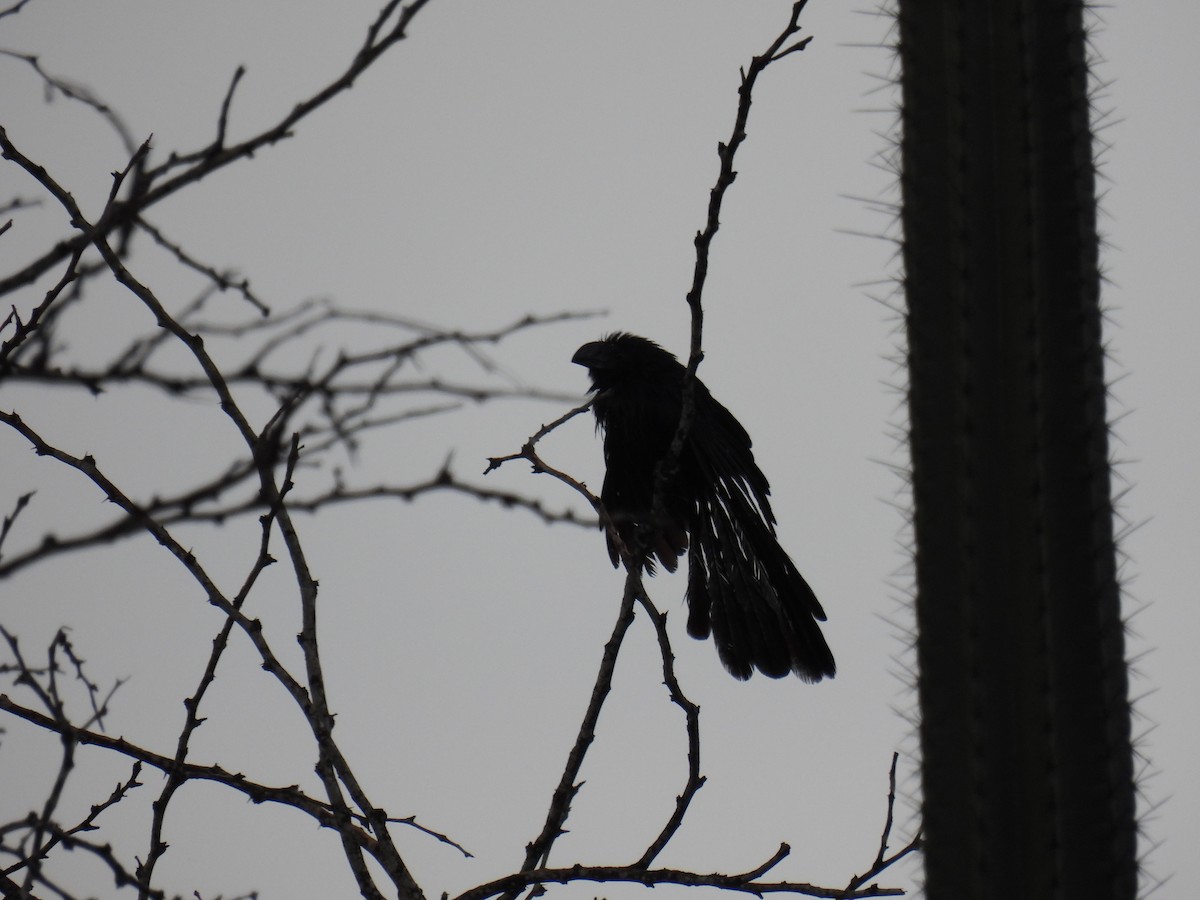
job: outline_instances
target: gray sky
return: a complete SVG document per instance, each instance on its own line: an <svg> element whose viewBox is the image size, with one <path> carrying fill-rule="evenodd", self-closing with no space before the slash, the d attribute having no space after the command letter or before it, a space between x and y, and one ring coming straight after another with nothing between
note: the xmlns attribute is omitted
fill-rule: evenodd
<svg viewBox="0 0 1200 900"><path fill-rule="evenodd" d="M434 2L413 21L409 39L291 138L162 205L150 218L202 260L239 269L275 309L317 296L448 326L496 327L528 313L606 309L605 319L552 327L514 340L495 355L521 382L582 394L586 376L568 360L579 343L619 327L685 351L693 246L735 110L738 71L786 22L789 2ZM706 289L705 382L747 427L772 485L782 538L826 607L839 676L821 687L758 678L740 685L723 673L713 648L683 635L682 577L659 576L649 587L669 616L685 690L701 705L706 785L663 865L733 872L754 868L786 840L794 849L775 876L839 886L874 858L893 749L909 799L914 791L913 694L905 684L908 570L901 481L886 464L904 465L897 318L881 303L898 272L890 159L895 122L888 18L814 1L803 18L814 43L762 77ZM379 803L463 842L473 861L414 832L399 838L426 892L457 891L511 871L536 833L583 709L622 588L596 533L439 495L410 504L374 502L301 521L321 590L325 658L342 741ZM1173 894L1200 881L1200 735L1195 708L1200 522L1197 329L1200 313L1189 265L1200 240L1195 209L1198 132L1190 51L1200 12L1184 0L1104 8L1097 33L1100 132L1114 430L1123 519L1137 526L1122 543L1137 676L1132 685L1146 771L1148 868ZM154 133L155 159L209 142L233 68L247 64L230 122L234 138L255 132L333 76L353 53L375 11L371 3L36 2L0 22L0 47L37 54L47 71L87 86L121 113L138 139ZM145 539L26 572L4 585L0 619L34 649L67 623L97 679L131 678L115 699L110 731L167 750L220 619L161 549ZM668 814L684 778L682 721L661 687L652 632L635 623L557 862L623 862L640 853ZM297 817L201 787L188 788L169 824L164 884L209 896L258 889L261 897L350 896L354 888L333 840ZM130 492L149 496L233 446L227 423L207 401L173 413L151 396L56 399L5 387L0 408L17 408L72 453L88 453ZM300 718L240 644L219 677L194 755L275 783L311 782L311 761ZM47 105L31 70L0 58L0 120L26 154L40 161L95 214L125 153L94 114L59 99ZM487 457L507 453L568 405L509 402L381 434L346 473L351 482L424 480L452 447L457 472L475 477ZM101 521L107 513L94 490L2 432L3 512L31 485L39 492L16 543L72 518ZM81 308L72 346L86 359L151 321L114 285ZM46 745L15 726L0 745L0 817L25 808L46 788L33 774ZM254 521L182 536L228 585L236 584L256 547ZM591 424L578 419L544 444L550 461L598 487L602 466ZM5 275L69 229L58 209L47 204L0 239ZM296 623L282 566L253 602L288 656ZM170 303L183 304L199 285L158 253L144 253L135 272ZM83 811L128 771L90 753L73 800ZM579 507L565 488L512 463L488 482ZM144 854L136 802L113 816L114 841ZM21 171L0 166L0 196L35 193ZM910 865L880 881L907 887L916 875ZM470 373L460 356L438 357L451 372Z"/></svg>

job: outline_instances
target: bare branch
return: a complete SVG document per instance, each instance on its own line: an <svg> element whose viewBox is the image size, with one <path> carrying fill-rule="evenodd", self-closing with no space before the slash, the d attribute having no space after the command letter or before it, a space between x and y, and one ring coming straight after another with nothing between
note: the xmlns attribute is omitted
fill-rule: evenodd
<svg viewBox="0 0 1200 900"><path fill-rule="evenodd" d="M577 780L587 753L595 737L595 729L604 703L611 689L618 655L625 636L634 619L634 603L643 590L639 573L631 570L627 577L624 593L613 630L605 645L590 699L574 743L569 753L560 780L553 793L545 823L539 836L528 844L521 874L527 876L546 863L554 843L563 833L573 800L581 785ZM517 889L557 879L521 878L520 883L502 889L505 897L514 897ZM489 896L491 892L480 896Z"/></svg>
<svg viewBox="0 0 1200 900"><path fill-rule="evenodd" d="M625 632L633 617L633 602L641 602L656 627L663 661L664 679L672 699L685 713L689 749L688 778L671 817L631 871L643 872L677 832L695 794L705 782L700 773L698 708L683 693L674 674L673 654L665 628L665 618L651 603L640 580L648 547L647 535L639 534L636 548L626 548L599 500L584 485L565 473L546 465L534 448L541 438L590 406L586 403L540 429L516 454L489 458L485 475L509 460L524 459L530 462L535 474L549 473L587 498L611 536L628 573L617 625L605 649L593 694L540 835L528 845L521 873L530 876L535 866L546 865L552 845L563 830L577 786L575 779L594 736L594 727L610 685L612 672ZM755 79L771 62L808 45L805 40L781 52L781 48L799 29L798 20L807 0L794 3L789 23L763 54L755 57L743 75L733 134L729 142L718 145L721 167L715 187L711 190L706 227L695 236L696 258L692 286L686 297L691 313L691 351L684 383L680 421L667 456L657 464L650 523L663 519L662 504L668 485L675 476L694 412L694 376L703 356L701 346L703 322L702 293L707 274L711 243L719 228L723 196L737 175L732 165L738 148L744 139ZM520 889L556 879L531 878L527 881L498 889L505 900L511 900Z"/></svg>
<svg viewBox="0 0 1200 900"><path fill-rule="evenodd" d="M130 777L124 782L117 785L107 799L91 806L86 817L72 828L64 829L51 821L39 821L41 830L50 834L49 840L38 848L36 854L28 853L14 864L4 868L2 874L6 877L26 869L30 877L26 884L26 893L31 882L40 880L39 863L56 847L61 844L65 849L70 850L80 847L91 850L104 859L117 876L119 886L126 878L130 884L134 882L134 878L128 874L112 854L110 847L100 848L82 839L79 835L94 830L98 827L95 823L102 813L121 802L136 788L142 786L138 779L141 771L141 762L135 762Z"/></svg>
<svg viewBox="0 0 1200 900"><path fill-rule="evenodd" d="M182 153L172 152L162 164L144 171L139 181L139 189L97 224L98 236L105 237L113 230L124 228L145 210L182 189L202 180L221 168L254 155L257 151L292 136L297 125L334 98L344 92L388 50L406 36L407 27L429 0L414 0L403 7L398 0L389 0L369 29L367 40L346 69L314 94L296 104L276 122L253 136L234 145L217 148L211 145L194 152ZM60 262L88 245L92 237L81 235L61 242L22 269L0 280L0 296L32 282ZM390 30L383 28L398 8L399 12ZM133 140L126 140L127 151L132 152ZM121 125L117 133L128 136Z"/></svg>
<svg viewBox="0 0 1200 900"><path fill-rule="evenodd" d="M668 454L659 464L656 474L652 521L662 521L662 498L669 483L675 477L679 459L695 412L694 389L695 376L702 359L703 306L702 297L708 271L711 245L720 227L720 215L725 194L738 175L733 166L737 151L747 136L746 129L755 85L759 76L770 64L783 56L807 46L807 38L781 54L782 46L801 30L799 18L808 0L800 0L793 5L789 22L766 50L752 59L748 68L743 70L734 127L729 141L717 144L720 167L716 183L710 192L705 228L696 234L694 241L696 253L692 285L686 296L691 318L690 352L685 376L680 420Z"/></svg>
<svg viewBox="0 0 1200 900"><path fill-rule="evenodd" d="M232 78L221 107L218 123L217 135L213 144L214 151L219 151L225 146L228 123L234 93L246 71L244 66L239 65L236 69Z"/></svg>
<svg viewBox="0 0 1200 900"><path fill-rule="evenodd" d="M786 893L833 900L860 900L866 898L902 896L904 892L901 888L870 887L847 892L842 889L825 887L803 882L763 882L741 875L726 875L719 873L699 873L674 869L645 869L634 866L589 866L577 865L566 868L544 868L522 871L471 889L457 896L454 900L482 900L494 896L513 896L524 888L549 883L595 882L600 883L626 882L651 887L670 884L693 887L709 887L761 896L770 893Z"/></svg>
<svg viewBox="0 0 1200 900"><path fill-rule="evenodd" d="M37 331L48 311L64 292L79 276L79 264L85 247L81 247L72 253L62 274L58 281L46 294L41 303L30 312L27 319L22 321L14 308L5 325L11 320L15 325L14 333L0 345L0 377L10 376L12 369L11 358L27 339ZM0 125L0 133L4 129Z"/></svg>
<svg viewBox="0 0 1200 900"><path fill-rule="evenodd" d="M638 599L655 629L659 644L662 661L664 681L671 699L684 713L688 746L687 757L687 777L683 790L676 798L675 810L659 834L636 863L634 867L649 867L678 831L694 797L706 781L700 770L700 745L699 707L684 694L675 671L674 656L666 626L667 614L659 611L646 595L642 594ZM771 865L752 874L751 878L758 877L780 860L775 860Z"/></svg>
<svg viewBox="0 0 1200 900"><path fill-rule="evenodd" d="M406 825L434 838L440 842L457 849L465 858L474 858L474 855L457 842L453 840L446 835L422 825L417 822L414 815L401 818L388 818L386 822Z"/></svg>
<svg viewBox="0 0 1200 900"><path fill-rule="evenodd" d="M37 199L26 199L19 197L15 197L6 203L0 204L0 215L5 215L11 212L31 208L36 208L42 206L42 201ZM12 220L10 218L6 223L6 228L11 225Z"/></svg>
<svg viewBox="0 0 1200 900"><path fill-rule="evenodd" d="M25 704L0 693L0 711L58 737L63 750L47 800L25 820L0 829L23 836L16 863L0 870L0 894L31 897L34 887L68 898L41 864L53 849L83 849L106 865L119 887L131 886L146 900L168 896L153 884L169 845L170 811L183 784L208 780L257 802L289 806L336 833L359 892L364 897L392 896L422 900L425 896L394 843L388 827L404 825L472 857L462 844L407 817L394 817L372 802L334 735L318 632L318 583L293 517L337 504L373 499L411 500L444 490L530 512L546 522L607 528L627 570L618 615L603 650L588 703L540 829L517 872L467 891L457 900L479 900L572 881L701 886L761 895L774 892L845 898L892 896L902 892L866 883L919 845L919 838L889 857L896 767L879 854L867 872L842 889L762 879L791 852L785 843L752 870L732 875L650 868L680 829L705 778L701 773L699 709L680 686L664 613L648 598L642 578L645 548L625 546L589 486L543 460L536 449L541 439L591 407L586 402L541 426L514 455L490 457L484 475L517 458L570 487L592 507L599 519L551 510L539 500L461 480L447 461L433 476L415 482L348 484L337 461L380 429L506 397L575 403L576 395L531 387L505 371L491 356L491 347L525 329L587 317L592 313L533 314L493 329L452 330L401 316L342 309L315 299L277 315L233 270L203 261L144 218L154 204L292 135L303 121L348 88L400 39L427 0L383 0L353 58L323 87L244 140L231 139L234 98L246 69L237 67L224 94L211 144L151 159L150 141L137 144L103 102L43 72L36 57L7 53L34 68L47 88L92 106L125 138L130 159L113 177L107 201L97 215L85 214L64 184L20 151L0 127L0 150L61 206L76 233L0 281L0 295L65 266L55 284L32 310L13 308L0 325L0 378L99 394L132 384L157 390L159 400L189 395L216 399L241 444L197 483L134 500L88 454L78 455L49 441L15 409L0 416L35 452L81 474L121 512L105 525L59 538L49 534L39 543L0 559L0 578L68 551L146 533L171 553L222 616L210 632L212 645L167 753L102 733L114 687L106 693L85 675L85 664L63 632L55 638L42 668L28 665L16 637L0 629L16 662L0 670L36 699ZM688 745L685 779L670 816L633 865L549 867L550 857L567 824L623 643L640 603L656 631L668 699L682 710ZM206 703L236 630L245 634L263 664L301 711L311 732L322 795L250 781L240 772L192 761ZM694 412L692 386L702 357L703 291L724 195L735 179L734 158L745 132L755 78L771 63L805 48L809 39L796 39L803 1L793 4L789 26L743 72L733 136L719 146L720 166L703 229L695 235L696 261L689 293L692 335L683 411L670 455L655 478L655 508L676 464ZM67 356L56 323L81 295L84 281L99 274L114 279L154 317L155 330L130 338L107 363L90 368ZM214 523L253 513L261 517L258 551L225 591L178 537L184 524ZM248 601L277 559L291 567L304 672L288 670L265 636L263 623L246 615ZM87 839L102 814L132 794L144 764L164 774L151 808L147 846L134 868L120 861L109 845ZM133 773L72 828L54 819L80 744L133 760ZM206 284L195 298L175 301L135 275L130 248L142 231ZM455 379L414 371L434 348L456 348L475 369ZM325 349L320 340L348 326L369 335L369 344ZM32 496L27 492L0 524L1 551ZM62 691L86 692L91 712L69 715ZM210 299L232 289L252 308ZM0 15L17 13L29 0L21 0ZM181 347L189 357L181 368L176 358ZM32 204L14 199L8 210Z"/></svg>
<svg viewBox="0 0 1200 900"><path fill-rule="evenodd" d="M297 786L275 787L251 781L243 774L229 771L217 765L178 764L173 758L159 754L119 737L115 738L53 718L17 703L6 694L0 693L0 709L34 725L83 745L101 748L150 766L166 774L178 772L187 780L209 781L222 784L244 795L254 803L272 803L290 806L307 814L323 826L341 828L329 805L307 795ZM364 844L370 843L370 839L364 832L360 837Z"/></svg>
<svg viewBox="0 0 1200 900"><path fill-rule="evenodd" d="M42 68L38 57L0 48L0 54L25 63L31 67L42 81L48 94L56 92L70 100L78 102L90 108L103 117L121 140L127 154L134 154L136 143L129 128L110 106L93 95L87 88L70 83L63 79L49 74ZM19 11L25 2L21 2L6 10L0 11L0 18Z"/></svg>
<svg viewBox="0 0 1200 900"><path fill-rule="evenodd" d="M140 216L137 221L137 226L148 233L157 244L170 252L181 264L209 278L220 291L235 290L264 317L270 316L270 310L250 289L248 279L244 278L239 281L234 281L231 272L219 272L214 268L191 257L182 247L166 238L159 229L152 225Z"/></svg>
<svg viewBox="0 0 1200 900"><path fill-rule="evenodd" d="M0 523L0 560L3 560L3 546L13 525L20 514L27 506L36 492L30 491L18 497L13 510L10 514L6 515Z"/></svg>
<svg viewBox="0 0 1200 900"><path fill-rule="evenodd" d="M885 821L877 854L871 866L860 875L853 876L847 884L844 894L837 895L849 897L870 881L909 855L920 850L922 846L922 835L920 831L902 848L889 856L888 852L894 820L894 807L896 796L896 778L899 754L893 753L889 774L889 788L887 800Z"/></svg>
<svg viewBox="0 0 1200 900"><path fill-rule="evenodd" d="M19 13L23 7L33 0L18 0L13 5L0 11L0 18Z"/></svg>
<svg viewBox="0 0 1200 900"><path fill-rule="evenodd" d="M188 755L190 740L203 721L198 712L208 689L214 682L218 665L228 645L230 636L238 621L234 615L228 615L213 640L209 658L197 688L193 694L184 701L185 721L177 741L173 767L157 799L152 806L150 845L144 861L139 863L137 874L142 884L151 885L154 868L168 847L163 835L166 812L173 796L186 780L182 773ZM261 536L258 554L240 589L231 602L233 610L240 612L253 587L264 570L275 561L269 553L270 538L275 518L274 510L269 510L261 519ZM294 455L288 459L285 483L290 483L295 461Z"/></svg>

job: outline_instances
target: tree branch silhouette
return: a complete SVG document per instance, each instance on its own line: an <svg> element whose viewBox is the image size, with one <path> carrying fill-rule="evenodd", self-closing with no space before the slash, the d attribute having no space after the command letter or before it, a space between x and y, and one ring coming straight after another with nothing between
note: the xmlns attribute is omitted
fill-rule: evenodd
<svg viewBox="0 0 1200 900"><path fill-rule="evenodd" d="M6 51L5 56L34 71L47 91L88 107L120 139L128 154L99 211L85 209L20 136L0 128L0 153L38 193L8 202L6 215L42 205L64 215L71 232L0 278L0 296L49 287L0 322L0 383L62 394L94 397L139 390L168 406L200 399L221 410L213 432L237 445L205 459L206 473L153 491L124 482L110 459L55 434L45 408L34 403L0 409L0 424L38 455L100 492L107 505L98 524L71 520L62 533L29 521L39 499L31 490L18 495L0 524L0 579L60 561L66 553L102 550L134 535L146 535L166 551L219 617L203 633L210 643L196 676L181 689L183 713L167 749L106 733L106 717L121 680L104 690L87 673L79 641L58 630L41 664L28 659L17 635L0 626L5 645L0 714L57 740L60 749L47 791L36 809L0 825L0 892L6 897L85 896L58 882L55 865L64 851L83 850L121 888L147 900L175 896L162 886L180 794L189 784L210 783L252 802L290 809L334 833L361 897L423 900L428 895L391 831L396 824L471 856L455 838L379 806L354 762L356 750L334 733L337 711L327 691L319 584L296 517L371 499L412 500L442 491L529 513L547 523L608 528L626 569L622 594L577 731L547 806L546 817L515 872L462 891L456 900L483 900L570 882L700 886L759 895L774 893L847 898L894 896L901 891L868 883L918 846L888 855L894 785L878 857L844 888L762 879L790 853L785 843L749 872L726 874L651 867L679 833L704 783L699 709L678 679L665 614L653 604L641 576L645 548L622 543L598 498L580 480L540 456L539 441L590 408L585 402L538 429L515 454L489 458L484 475L518 459L567 486L596 514L464 478L453 471L450 454L436 471L358 484L348 480L337 460L354 457L380 433L463 410L466 405L514 401L577 403L578 396L530 385L507 374L491 353L522 334L595 316L588 312L529 314L494 327L456 328L314 300L281 310L233 268L209 260L147 218L159 204L295 135L403 40L428 0L386 0L373 16L352 56L327 83L241 139L231 134L231 117L248 69L238 66L223 94L210 141L196 148L159 151L149 137L138 139L108 103L44 69L36 56ZM568 823L625 639L640 606L655 631L667 701L681 709L688 756L673 808L637 860L629 865L550 866L551 856ZM307 787L253 779L227 757L198 763L196 747L231 647L241 640L304 720L317 780ZM695 236L696 261L687 300L691 317L690 386L702 357L703 289L724 195L732 184L756 80L768 65L808 45L798 38L802 0L775 41L742 72L733 134L718 147L720 166L703 229ZM100 363L73 352L59 336L88 287L113 288L154 323L148 331L131 331ZM82 815L70 814L62 799L79 771L82 747L104 752L130 772ZM230 563L196 551L184 536L192 526L212 526L253 515L259 518L248 559ZM285 651L265 613L254 605L270 576L288 572L287 596L299 618L298 655ZM153 790L143 841L136 856L96 837L118 806ZM205 287L181 300L159 287L137 254L148 245ZM659 497L687 433L694 406L689 398L655 492ZM446 373L426 361L451 350L466 360L471 374ZM234 313L214 301L224 293L238 298ZM162 781L148 791L147 771ZM24 1L0 11L18 15Z"/></svg>

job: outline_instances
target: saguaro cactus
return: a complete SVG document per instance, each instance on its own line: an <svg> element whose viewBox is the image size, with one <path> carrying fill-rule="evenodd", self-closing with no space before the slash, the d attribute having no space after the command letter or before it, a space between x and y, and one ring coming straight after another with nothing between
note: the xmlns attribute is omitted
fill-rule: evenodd
<svg viewBox="0 0 1200 900"><path fill-rule="evenodd" d="M1061 0L898 0L903 113L902 184L910 372L910 415L915 515L919 684L928 897L939 898L1133 898L1137 882L1134 799L1123 626L1119 608L1111 505L1084 3Z"/></svg>

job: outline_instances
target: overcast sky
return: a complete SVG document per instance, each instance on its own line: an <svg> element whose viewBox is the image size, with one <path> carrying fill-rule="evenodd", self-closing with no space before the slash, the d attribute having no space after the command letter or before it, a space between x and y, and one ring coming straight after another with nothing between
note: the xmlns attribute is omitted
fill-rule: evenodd
<svg viewBox="0 0 1200 900"><path fill-rule="evenodd" d="M738 72L786 23L789 2L431 2L391 54L287 140L162 204L150 218L199 259L247 274L258 294L280 311L314 296L452 327L496 327L530 313L604 309L604 318L545 328L494 350L495 359L523 384L583 394L586 373L568 362L576 346L614 328L642 333L684 354L693 247L735 109ZM771 480L781 537L823 602L840 674L831 684L730 680L711 647L683 634L683 577L658 576L649 589L669 615L684 688L701 707L706 785L664 865L733 872L754 868L786 840L795 849L775 876L837 886L871 862L879 836L891 752L901 751L903 829L913 827L915 696L906 684L909 573L903 480L889 467L905 465L899 321L880 299L895 301L894 65L889 18L814 0L803 18L813 43L762 77L706 286L705 382L753 433L757 459ZM581 714L623 588L597 533L447 496L350 506L301 523L321 590L325 660L342 743L381 804L460 840L474 860L413 832L399 840L427 894L457 891L513 870L537 831ZM1114 430L1123 538L1138 733L1148 762L1143 783L1149 873L1174 880L1162 896L1185 896L1200 882L1200 725L1197 714L1200 553L1200 358L1195 278L1198 121L1192 47L1200 22L1195 3L1162 0L1102 9L1095 36ZM335 75L355 52L376 9L370 2L35 2L0 22L0 47L35 54L48 72L86 86L120 113L138 139L154 134L154 161L208 143L233 69L247 65L229 123L233 138L256 132ZM21 573L0 587L0 621L36 649L66 623L98 681L129 677L115 699L110 731L168 752L220 619L170 558L148 538ZM656 834L684 781L682 722L662 691L651 629L635 624L557 864L627 862ZM170 821L163 883L188 895L352 896L353 886L333 840L287 812L250 806L216 788L188 787ZM87 453L136 496L150 496L219 457L233 437L208 397L172 414L153 396L67 398L3 386L0 399L75 454ZM29 66L0 57L0 120L15 143L68 187L87 212L97 213L127 155L94 112L44 94ZM312 781L300 718L240 644L219 677L195 756L278 784ZM487 457L508 453L570 404L508 402L385 432L346 467L348 482L421 481L451 452L462 477L478 477ZM6 552L111 513L81 478L33 455L18 434L0 432L0 512L32 486L39 494ZM81 359L93 359L151 321L131 296L112 286L90 293L68 335ZM0 820L30 808L47 788L36 774L52 743L8 723L0 754ZM0 239L0 264L7 275L70 230L59 208L46 202ZM255 547L254 521L183 536L232 588ZM598 487L603 466L591 423L579 418L545 443L550 461ZM198 290L198 280L149 250L134 270L176 309ZM256 608L290 655L295 622L285 572L267 579ZM99 754L84 754L71 802L84 811L128 771ZM560 508L580 506L566 488L514 464L487 479ZM111 822L117 842L143 855L147 796ZM37 194L22 171L0 165L0 199ZM463 357L447 353L429 363L465 377L478 374ZM880 880L911 887L913 865ZM20 298L28 310L50 285L47 280Z"/></svg>

